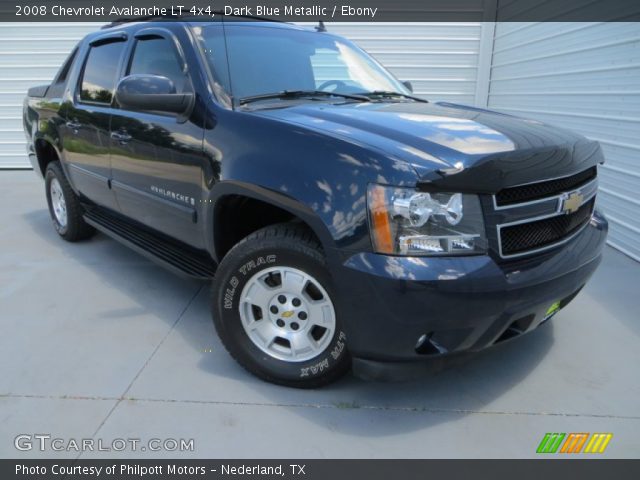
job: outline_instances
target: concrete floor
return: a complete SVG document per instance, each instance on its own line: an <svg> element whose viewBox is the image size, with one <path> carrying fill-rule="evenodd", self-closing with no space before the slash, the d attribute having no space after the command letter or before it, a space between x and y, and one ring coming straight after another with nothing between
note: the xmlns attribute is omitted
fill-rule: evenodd
<svg viewBox="0 0 640 480"><path fill-rule="evenodd" d="M82 244L65 243L52 230L41 183L32 172L0 172L0 457L77 457L77 452L18 452L13 445L17 434L47 433L64 439L101 438L108 444L113 438L194 438L195 452L161 452L84 453L82 457L170 456L226 458L301 457L397 458L412 457L532 457L545 432L613 432L605 457L638 457L640 453L640 312L639 264L608 248L602 266L580 296L548 324L525 337L439 369L412 383L367 383L351 377L320 391L300 391L273 386L253 378L231 360L214 334L208 306L208 285L178 278L101 234Z"/></svg>

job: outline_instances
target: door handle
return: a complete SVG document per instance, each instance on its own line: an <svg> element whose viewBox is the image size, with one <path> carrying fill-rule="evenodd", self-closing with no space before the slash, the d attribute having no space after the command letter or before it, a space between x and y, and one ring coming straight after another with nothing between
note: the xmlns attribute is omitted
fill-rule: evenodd
<svg viewBox="0 0 640 480"><path fill-rule="evenodd" d="M111 138L116 141L122 145L126 145L132 138L126 131L120 130L122 131L111 132Z"/></svg>
<svg viewBox="0 0 640 480"><path fill-rule="evenodd" d="M75 120L66 122L66 126L70 129L75 133L78 133L78 131L82 126L82 124L78 123L78 121L74 119Z"/></svg>

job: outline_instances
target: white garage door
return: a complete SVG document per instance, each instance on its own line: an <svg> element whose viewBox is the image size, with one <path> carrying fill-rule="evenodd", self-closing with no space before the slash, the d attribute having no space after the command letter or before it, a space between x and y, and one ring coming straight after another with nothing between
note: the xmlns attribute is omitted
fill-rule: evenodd
<svg viewBox="0 0 640 480"><path fill-rule="evenodd" d="M640 262L640 134L640 23L551 23L535 24L506 23L496 25L488 104L489 108L529 117L574 130L601 142L607 162L600 170L600 192L598 202L608 217L611 226L610 243Z"/></svg>
<svg viewBox="0 0 640 480"><path fill-rule="evenodd" d="M400 79L412 81L416 93L432 99L445 100L461 103L473 103L475 94L481 23L428 24L410 23L400 24L381 23L373 25L352 24L328 24L327 28L331 32L351 38L390 68ZM50 82L61 64L73 47L85 34L98 28L101 24L89 23L48 23L36 24L0 23L0 168L14 168L29 167L25 152L25 141L22 129L22 101L29 87Z"/></svg>
<svg viewBox="0 0 640 480"><path fill-rule="evenodd" d="M29 166L25 151L25 139L22 127L22 103L28 88L32 86L49 83L66 57L81 38L87 33L98 29L100 24L86 23L72 23L68 24L56 23L0 23L0 168L17 168Z"/></svg>

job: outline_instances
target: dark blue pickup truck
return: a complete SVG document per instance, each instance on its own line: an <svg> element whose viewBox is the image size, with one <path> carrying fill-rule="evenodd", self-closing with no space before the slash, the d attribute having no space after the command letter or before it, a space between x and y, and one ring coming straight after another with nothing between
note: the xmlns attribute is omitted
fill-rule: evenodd
<svg viewBox="0 0 640 480"><path fill-rule="evenodd" d="M596 269L607 232L607 222L596 208L597 167L604 159L599 145L571 132L534 121L460 105L429 102L412 94L410 83L400 81L354 44L325 30L247 18L224 18L209 22L164 20L115 22L81 40L50 85L31 89L24 105L24 124L32 167L44 176L48 205L56 231L67 241L79 241L99 230L177 272L212 281L211 308L216 330L231 355L248 370L268 381L296 387L316 387L334 380L352 368L363 377L388 377L435 356L484 348L536 329L574 298Z"/></svg>

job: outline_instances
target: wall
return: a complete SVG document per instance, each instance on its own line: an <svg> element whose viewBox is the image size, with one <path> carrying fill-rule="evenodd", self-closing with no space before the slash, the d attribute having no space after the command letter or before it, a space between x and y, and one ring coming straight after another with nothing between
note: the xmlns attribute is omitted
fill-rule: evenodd
<svg viewBox="0 0 640 480"><path fill-rule="evenodd" d="M22 127L22 103L27 89L32 86L49 83L56 73L64 60L76 44L85 34L98 28L100 24L84 23L37 23L0 23L0 168L29 167L25 152L25 139Z"/></svg>

